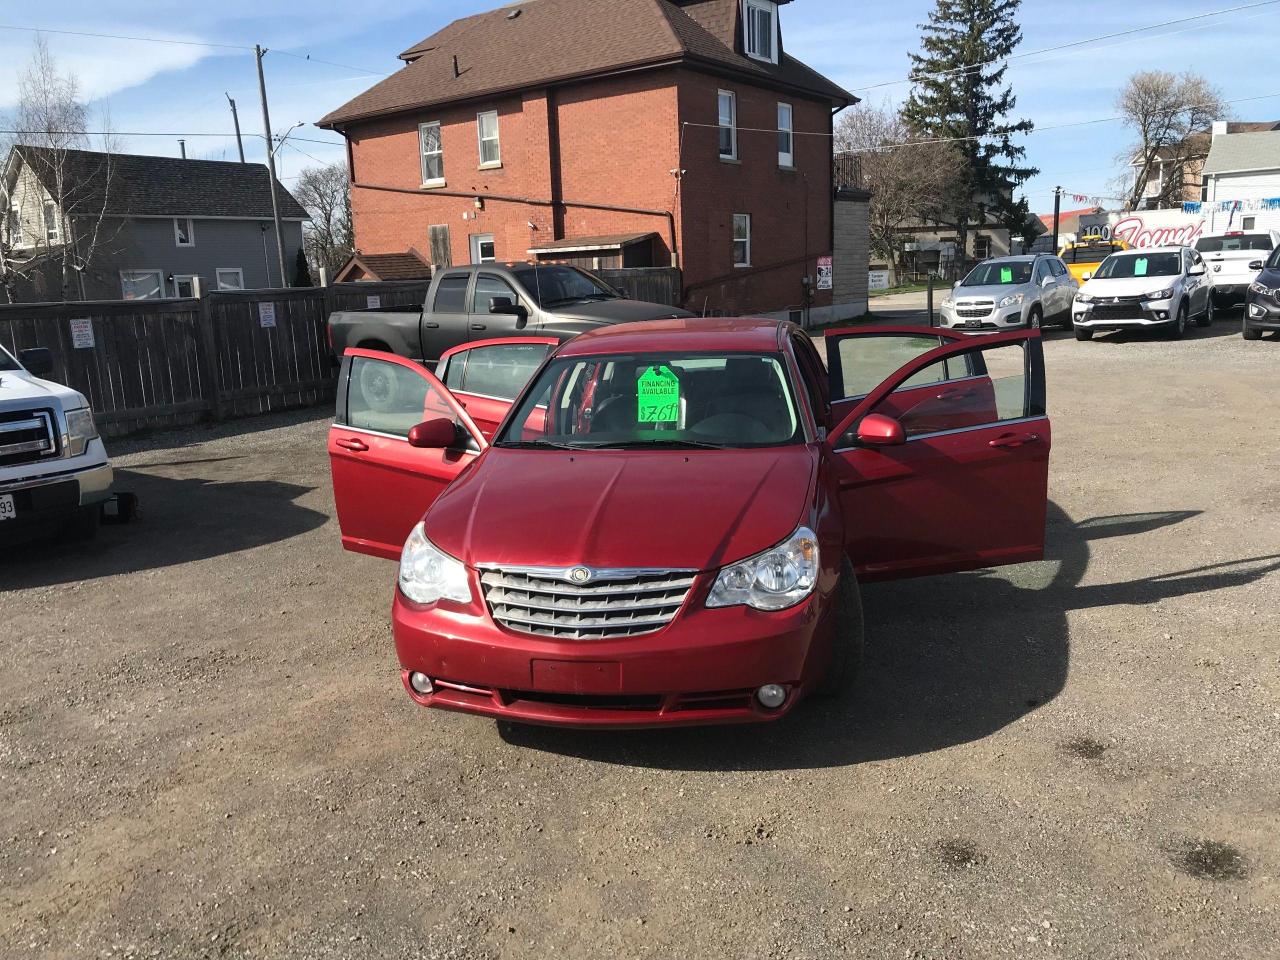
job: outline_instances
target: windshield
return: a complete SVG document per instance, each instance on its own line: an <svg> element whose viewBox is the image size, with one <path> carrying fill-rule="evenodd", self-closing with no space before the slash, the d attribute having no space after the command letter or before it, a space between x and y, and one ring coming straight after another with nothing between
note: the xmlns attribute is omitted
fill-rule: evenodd
<svg viewBox="0 0 1280 960"><path fill-rule="evenodd" d="M1270 236L1264 233L1216 237L1202 237L1195 242L1195 249L1201 252L1259 251L1264 252L1272 250L1273 245Z"/></svg>
<svg viewBox="0 0 1280 960"><path fill-rule="evenodd" d="M1077 246L1064 250L1061 258L1068 263L1099 263L1112 253L1119 252L1122 248L1115 244L1091 244L1082 246Z"/></svg>
<svg viewBox="0 0 1280 960"><path fill-rule="evenodd" d="M1094 279L1120 279L1162 276L1178 276L1181 272L1181 254L1176 252L1163 252L1163 253L1111 255L1100 267L1094 275Z"/></svg>
<svg viewBox="0 0 1280 960"><path fill-rule="evenodd" d="M512 273L531 298L543 308L575 301L595 299L613 299L617 297L616 292L586 272L573 267L558 265L541 266L527 265L513 268Z"/></svg>
<svg viewBox="0 0 1280 960"><path fill-rule="evenodd" d="M9 354L5 348L0 347L0 372L9 371L14 371L22 369L15 359Z"/></svg>
<svg viewBox="0 0 1280 960"><path fill-rule="evenodd" d="M1280 270L1280 247L1277 247L1267 260L1265 265L1267 269L1276 270Z"/></svg>
<svg viewBox="0 0 1280 960"><path fill-rule="evenodd" d="M563 358L547 364L494 445L499 447L636 448L683 447L738 448L768 446L803 442L803 430L780 356L750 354L662 353Z"/></svg>
<svg viewBox="0 0 1280 960"><path fill-rule="evenodd" d="M1030 282L1032 271L1032 261L1012 261L1002 262L996 261L977 265L962 282L961 286L988 286L1024 284Z"/></svg>

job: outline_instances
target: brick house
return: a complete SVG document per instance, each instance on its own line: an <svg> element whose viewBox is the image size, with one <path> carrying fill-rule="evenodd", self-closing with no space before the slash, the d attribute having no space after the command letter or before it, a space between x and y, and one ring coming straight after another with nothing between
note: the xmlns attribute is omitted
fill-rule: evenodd
<svg viewBox="0 0 1280 960"><path fill-rule="evenodd" d="M454 22L401 54L406 66L319 121L347 137L356 248L363 254L420 252L435 264L506 260L554 259L599 266L678 266L681 270L685 306L734 313L795 311L809 302L818 317L830 312L831 291L806 291L803 280L817 276L817 258L833 254L832 116L856 98L784 52L779 9L791 0L530 0Z"/></svg>

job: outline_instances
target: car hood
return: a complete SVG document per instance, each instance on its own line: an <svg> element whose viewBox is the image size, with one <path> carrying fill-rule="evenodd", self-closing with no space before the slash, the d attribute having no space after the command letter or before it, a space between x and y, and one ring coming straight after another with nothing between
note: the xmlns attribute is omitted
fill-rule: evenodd
<svg viewBox="0 0 1280 960"><path fill-rule="evenodd" d="M424 520L425 533L436 546L469 565L635 567L710 569L748 557L787 538L807 516L817 469L817 452L812 447L797 445L779 448L745 450L541 451L490 449L431 506Z"/></svg>
<svg viewBox="0 0 1280 960"><path fill-rule="evenodd" d="M0 370L0 408L23 407L34 404L48 404L56 401L63 411L88 406L85 398L79 393L61 384L41 379L24 370Z"/></svg>
<svg viewBox="0 0 1280 960"><path fill-rule="evenodd" d="M1080 287L1079 293L1099 297L1121 297L1138 296L1168 288L1181 279L1179 275L1159 276L1105 279L1091 279Z"/></svg>
<svg viewBox="0 0 1280 960"><path fill-rule="evenodd" d="M685 317L694 315L687 311L667 305L627 299L612 299L614 300L584 301L562 304L546 311L557 318L581 320L604 324Z"/></svg>
<svg viewBox="0 0 1280 960"><path fill-rule="evenodd" d="M984 299L993 299L998 302L1005 297L1021 293L1028 296L1034 296L1035 289L1034 284L1005 284L954 288L952 295L955 300Z"/></svg>

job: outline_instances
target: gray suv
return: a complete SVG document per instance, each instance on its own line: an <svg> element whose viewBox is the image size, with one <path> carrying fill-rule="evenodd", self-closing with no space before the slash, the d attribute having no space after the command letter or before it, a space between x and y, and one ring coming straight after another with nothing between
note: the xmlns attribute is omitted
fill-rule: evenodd
<svg viewBox="0 0 1280 960"><path fill-rule="evenodd" d="M941 300L941 325L950 328L993 331L1056 324L1068 325L1078 284L1058 257L1044 253L987 259L977 264L963 280L957 282L951 292Z"/></svg>

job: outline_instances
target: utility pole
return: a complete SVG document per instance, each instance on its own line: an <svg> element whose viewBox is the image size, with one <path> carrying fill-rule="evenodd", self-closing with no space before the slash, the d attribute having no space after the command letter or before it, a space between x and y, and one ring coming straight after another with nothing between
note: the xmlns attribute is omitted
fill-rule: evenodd
<svg viewBox="0 0 1280 960"><path fill-rule="evenodd" d="M1059 185L1054 188L1054 207L1052 237L1052 252L1056 255L1058 250L1058 246L1060 214L1060 205L1062 189Z"/></svg>
<svg viewBox="0 0 1280 960"><path fill-rule="evenodd" d="M276 243L280 272L280 287L287 287L285 258L278 199L276 189L276 174L274 157L275 147L270 122L262 60L265 51L259 45L255 45L255 50L268 163L269 186Z"/></svg>
<svg viewBox="0 0 1280 960"><path fill-rule="evenodd" d="M230 105L238 148L240 162L245 164L245 158L243 145L235 100L230 97L229 93L225 93Z"/></svg>

